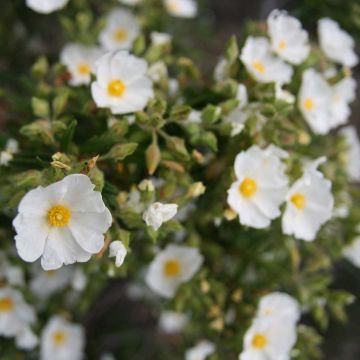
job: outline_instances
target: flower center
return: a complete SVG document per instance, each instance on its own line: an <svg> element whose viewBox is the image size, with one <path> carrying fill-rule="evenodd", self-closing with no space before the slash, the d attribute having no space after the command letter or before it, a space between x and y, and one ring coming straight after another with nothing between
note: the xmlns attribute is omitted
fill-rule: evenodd
<svg viewBox="0 0 360 360"><path fill-rule="evenodd" d="M250 197L254 196L257 191L257 185L256 181L250 178L245 178L242 182L239 187L239 191L242 195L246 197Z"/></svg>
<svg viewBox="0 0 360 360"><path fill-rule="evenodd" d="M266 70L265 66L260 61L256 61L252 63L252 65L253 69L260 73L260 74L264 74Z"/></svg>
<svg viewBox="0 0 360 360"><path fill-rule="evenodd" d="M253 338L252 341L252 346L258 349L262 349L267 345L268 341L265 335L261 333L256 333Z"/></svg>
<svg viewBox="0 0 360 360"><path fill-rule="evenodd" d="M281 40L278 45L279 50L284 50L286 48L286 44L285 40Z"/></svg>
<svg viewBox="0 0 360 360"><path fill-rule="evenodd" d="M8 312L12 311L14 307L14 303L12 299L10 297L0 298L0 313L3 312Z"/></svg>
<svg viewBox="0 0 360 360"><path fill-rule="evenodd" d="M66 335L64 331L58 330L53 333L53 342L58 346L63 345L66 339Z"/></svg>
<svg viewBox="0 0 360 360"><path fill-rule="evenodd" d="M167 261L164 266L164 271L165 275L169 277L173 277L177 276L180 272L181 268L179 261L175 259L173 259Z"/></svg>
<svg viewBox="0 0 360 360"><path fill-rule="evenodd" d="M304 102L304 108L309 111L313 109L314 107L314 103L312 99L310 98L306 98Z"/></svg>
<svg viewBox="0 0 360 360"><path fill-rule="evenodd" d="M306 199L304 195L300 193L296 193L291 197L290 201L294 204L295 207L299 209L303 209L305 207L306 203Z"/></svg>
<svg viewBox="0 0 360 360"><path fill-rule="evenodd" d="M57 227L63 227L67 225L69 223L71 216L70 210L66 207L61 205L55 205L49 210L48 215L48 220L50 224L51 225Z"/></svg>
<svg viewBox="0 0 360 360"><path fill-rule="evenodd" d="M121 97L122 96L126 89L126 87L124 83L120 80L114 80L108 83L108 94L111 96L117 97Z"/></svg>
<svg viewBox="0 0 360 360"><path fill-rule="evenodd" d="M83 75L87 75L90 74L90 70L91 72L90 66L86 63L81 63L77 65L77 69L79 74Z"/></svg>
<svg viewBox="0 0 360 360"><path fill-rule="evenodd" d="M50 278L54 277L56 273L56 270L49 270L45 272L45 275Z"/></svg>
<svg viewBox="0 0 360 360"><path fill-rule="evenodd" d="M115 37L116 41L121 42L125 40L126 40L128 32L125 28L124 28L121 27L117 29L114 34L114 39Z"/></svg>

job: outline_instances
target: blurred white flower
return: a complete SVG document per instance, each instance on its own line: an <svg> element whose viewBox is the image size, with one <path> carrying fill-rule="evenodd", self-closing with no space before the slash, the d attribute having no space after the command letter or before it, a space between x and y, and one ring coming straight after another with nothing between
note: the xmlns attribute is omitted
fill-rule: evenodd
<svg viewBox="0 0 360 360"><path fill-rule="evenodd" d="M120 8L116 8L109 13L107 17L105 28L101 32L99 36L99 42L105 50L129 50L137 36L140 34L140 26L137 19L135 17L130 11Z"/></svg>
<svg viewBox="0 0 360 360"><path fill-rule="evenodd" d="M187 120L186 118L186 123L190 123L199 124L202 122L202 112L197 110L192 110L188 116Z"/></svg>
<svg viewBox="0 0 360 360"><path fill-rule="evenodd" d="M127 251L123 243L119 240L114 240L116 241L112 241L109 246L109 257L115 257L115 265L116 267L120 267L123 263L127 254Z"/></svg>
<svg viewBox="0 0 360 360"><path fill-rule="evenodd" d="M71 283L73 289L76 291L80 292L84 290L87 284L88 280L88 279L83 269L79 266L75 268L75 269Z"/></svg>
<svg viewBox="0 0 360 360"><path fill-rule="evenodd" d="M45 187L40 186L28 192L21 201L18 208L18 214L13 222L17 234L15 238L18 253L23 260L33 262L41 257L41 264L44 270L53 270L75 262L85 262L89 260L92 254L98 253L104 245L104 234L112 224L112 217L104 203L100 192L94 191L95 186L86 175L78 174L73 174L67 176L62 180Z"/></svg>
<svg viewBox="0 0 360 360"><path fill-rule="evenodd" d="M358 236L353 239L352 243L344 248L343 253L344 257L355 266L359 268L360 268L360 236Z"/></svg>
<svg viewBox="0 0 360 360"><path fill-rule="evenodd" d="M193 347L187 350L185 354L185 360L204 360L215 352L215 345L211 342L207 340L203 340Z"/></svg>
<svg viewBox="0 0 360 360"><path fill-rule="evenodd" d="M163 61L158 61L150 65L149 69L148 67L147 75L156 83L160 81L162 79L167 77L168 75L168 71L166 65Z"/></svg>
<svg viewBox="0 0 360 360"><path fill-rule="evenodd" d="M165 45L171 42L172 38L172 37L170 34L161 32L154 31L150 33L150 35L151 43L154 45Z"/></svg>
<svg viewBox="0 0 360 360"><path fill-rule="evenodd" d="M194 0L164 0L164 5L169 14L175 17L190 18L196 17L198 9L197 4Z"/></svg>
<svg viewBox="0 0 360 360"><path fill-rule="evenodd" d="M91 89L93 98L98 107L105 108L109 108L113 114L122 114L134 112L144 109L148 101L153 95L152 80L146 75L148 68L147 63L142 59L136 57L124 51L113 51L102 56L96 63L96 81L92 83Z"/></svg>
<svg viewBox="0 0 360 360"><path fill-rule="evenodd" d="M332 116L330 103L331 105L332 93L331 89L321 74L312 69L308 69L303 72L302 78L302 82L299 94L298 104L299 108L308 124L314 133L319 134L327 134L331 128Z"/></svg>
<svg viewBox="0 0 360 360"><path fill-rule="evenodd" d="M355 46L355 42L351 36L347 32L340 28L339 24L335 21L329 18L323 18L318 21L318 33L320 45L322 49L326 55L329 59L344 66L353 67L357 65L358 61L358 57L354 50Z"/></svg>
<svg viewBox="0 0 360 360"><path fill-rule="evenodd" d="M289 353L296 341L297 335L295 326L287 322L270 320L261 318L255 320L250 328L246 332L244 340L244 350L239 356L239 360L287 360L291 357Z"/></svg>
<svg viewBox="0 0 360 360"><path fill-rule="evenodd" d="M360 182L360 141L357 132L356 128L353 126L348 126L340 129L340 134L344 136L348 146L347 159L346 158L347 165L346 167L347 173L351 181Z"/></svg>
<svg viewBox="0 0 360 360"><path fill-rule="evenodd" d="M25 281L24 278L24 274L22 268L18 266L13 266L8 259L5 253L6 252L0 251L0 282L3 281L7 282L9 285L16 286L20 286L24 285Z"/></svg>
<svg viewBox="0 0 360 360"><path fill-rule="evenodd" d="M4 150L0 152L0 166L7 166L9 162L13 159L13 155L17 153L19 150L18 142L14 139L10 138L7 142Z"/></svg>
<svg viewBox="0 0 360 360"><path fill-rule="evenodd" d="M159 202L155 202L148 207L143 214L143 219L147 225L152 227L156 231L160 228L163 223L168 221L173 218L176 214L178 209L178 204L163 204Z"/></svg>
<svg viewBox="0 0 360 360"><path fill-rule="evenodd" d="M271 45L274 52L276 53L282 58L292 64L297 65L303 62L309 54L310 50L308 39L308 34L302 27L300 21L296 18L291 16L285 11L276 10L271 11L267 21L268 27L268 33L271 39Z"/></svg>
<svg viewBox="0 0 360 360"><path fill-rule="evenodd" d="M173 334L180 333L185 327L188 323L189 320L187 315L186 314L173 311L163 311L160 316L159 321L159 326L162 331L169 334Z"/></svg>
<svg viewBox="0 0 360 360"><path fill-rule="evenodd" d="M334 199L331 190L331 182L324 178L323 174L317 170L317 166L326 161L326 158L320 158L311 165L304 169L304 173L302 177L295 182L291 187L286 197L287 205L282 220L282 225L283 233L289 235L293 235L297 238L307 241L313 241L315 238L321 226L331 218L334 205Z"/></svg>
<svg viewBox="0 0 360 360"><path fill-rule="evenodd" d="M39 13L46 14L48 14L57 10L61 9L66 6L69 0L26 0L26 5L33 10Z"/></svg>
<svg viewBox="0 0 360 360"><path fill-rule="evenodd" d="M145 279L147 284L153 291L166 298L172 298L181 284L190 280L199 269L203 261L203 257L200 253L198 248L194 248L186 246L168 245L165 249L159 252L155 257L149 266Z"/></svg>
<svg viewBox="0 0 360 360"><path fill-rule="evenodd" d="M280 205L284 202L288 186L288 179L285 173L285 166L281 161L278 152L274 150L274 146L264 150L261 149L257 146L253 146L247 150L241 152L236 156L234 167L237 180L233 183L228 191L228 196L227 201L230 206L239 216L240 223L243 225L258 228L265 228L270 225L271 220L280 216Z"/></svg>
<svg viewBox="0 0 360 360"><path fill-rule="evenodd" d="M284 90L280 84L276 83L275 86L275 99L283 101L289 104L294 104L295 102L295 97L293 94L286 90Z"/></svg>
<svg viewBox="0 0 360 360"><path fill-rule="evenodd" d="M59 316L53 316L42 331L41 340L41 360L81 360L84 356L85 336L84 331L81 325L72 323Z"/></svg>
<svg viewBox="0 0 360 360"><path fill-rule="evenodd" d="M31 350L35 348L38 344L39 340L37 336L31 329L29 326L23 326L21 330L19 332L16 337L16 346L21 349L27 350Z"/></svg>
<svg viewBox="0 0 360 360"><path fill-rule="evenodd" d="M227 76L228 62L226 59L227 58L222 57L218 62L215 67L214 72L214 78L216 81L220 81L226 79Z"/></svg>
<svg viewBox="0 0 360 360"><path fill-rule="evenodd" d="M293 72L292 67L284 62L279 58L273 55L271 51L270 44L267 38L263 37L255 37L249 36L246 41L240 55L241 60L250 74L259 82L268 83L273 82L282 84L290 82Z"/></svg>
<svg viewBox="0 0 360 360"><path fill-rule="evenodd" d="M91 79L91 75L94 71L94 64L97 59L101 56L102 52L99 48L93 47L88 47L80 44L74 43L68 43L62 50L60 54L60 59L63 64L67 66L67 68L71 75L71 79L69 80L69 84L73 86L83 85L89 84Z"/></svg>
<svg viewBox="0 0 360 360"><path fill-rule="evenodd" d="M117 0L120 2L126 5L133 6L140 4L140 3L144 1L142 0Z"/></svg>

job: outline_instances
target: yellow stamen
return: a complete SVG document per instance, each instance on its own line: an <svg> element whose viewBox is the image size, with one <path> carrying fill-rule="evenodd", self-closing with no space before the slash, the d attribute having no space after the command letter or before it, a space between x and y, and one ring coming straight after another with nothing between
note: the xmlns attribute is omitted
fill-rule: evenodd
<svg viewBox="0 0 360 360"><path fill-rule="evenodd" d="M304 102L304 108L309 111L313 109L314 107L314 103L312 99L310 98L306 98Z"/></svg>
<svg viewBox="0 0 360 360"><path fill-rule="evenodd" d="M126 87L124 83L120 80L112 80L108 85L108 94L111 96L117 97L121 97L125 91L126 89Z"/></svg>
<svg viewBox="0 0 360 360"><path fill-rule="evenodd" d="M63 227L67 225L69 223L71 216L70 210L66 207L62 205L55 205L49 210L48 215L48 220L50 224L51 225L57 227Z"/></svg>
<svg viewBox="0 0 360 360"><path fill-rule="evenodd" d="M12 311L14 307L14 303L12 299L10 297L0 298L0 313L3 312L8 312Z"/></svg>
<svg viewBox="0 0 360 360"><path fill-rule="evenodd" d="M180 272L181 271L181 267L179 261L175 259L173 259L167 261L164 266L164 271L165 275L169 277L173 277L177 276Z"/></svg>
<svg viewBox="0 0 360 360"><path fill-rule="evenodd" d="M254 196L257 191L257 185L256 181L250 178L245 178L242 182L239 187L239 191L242 195L246 197L250 197Z"/></svg>
<svg viewBox="0 0 360 360"><path fill-rule="evenodd" d="M83 75L87 75L90 74L91 70L89 65L85 63L81 63L77 65L77 69L79 74Z"/></svg>
<svg viewBox="0 0 360 360"><path fill-rule="evenodd" d="M285 40L281 40L278 45L279 50L284 50L286 48L286 44Z"/></svg>
<svg viewBox="0 0 360 360"><path fill-rule="evenodd" d="M128 32L125 28L121 28L121 27L117 29L114 34L114 38L119 42L123 42L127 38L128 34Z"/></svg>
<svg viewBox="0 0 360 360"><path fill-rule="evenodd" d="M256 333L253 338L252 341L252 346L258 349L262 349L266 346L268 342L267 338L264 334L260 333Z"/></svg>
<svg viewBox="0 0 360 360"><path fill-rule="evenodd" d="M261 74L264 74L266 70L265 66L260 62L258 61L256 61L252 63L252 66L254 69L255 70Z"/></svg>
<svg viewBox="0 0 360 360"><path fill-rule="evenodd" d="M63 345L66 339L66 335L63 331L59 330L53 333L53 342L58 346Z"/></svg>
<svg viewBox="0 0 360 360"><path fill-rule="evenodd" d="M306 203L306 199L304 195L300 193L296 193L291 197L290 201L294 204L295 207L299 209L303 209L305 207Z"/></svg>

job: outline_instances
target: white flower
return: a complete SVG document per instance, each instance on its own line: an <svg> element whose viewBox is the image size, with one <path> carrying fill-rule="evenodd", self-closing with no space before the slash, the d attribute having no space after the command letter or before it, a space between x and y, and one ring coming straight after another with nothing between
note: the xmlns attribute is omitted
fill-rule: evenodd
<svg viewBox="0 0 360 360"><path fill-rule="evenodd" d="M45 271L60 268L63 264L67 265L76 262L85 262L89 260L92 254L98 253L104 245L104 234L108 229L112 222L111 214L104 204L100 193L94 190L94 186L86 175L74 174L66 177L62 180L45 187L40 186L28 192L21 201L18 208L18 214L13 222L17 234L15 238L17 250L22 259L29 262L33 262L41 257L41 264Z"/></svg>
<svg viewBox="0 0 360 360"><path fill-rule="evenodd" d="M106 108L110 108L113 114L123 114L143 110L148 101L153 95L152 83L146 74L148 69L147 63L142 59L136 57L124 51L114 51L103 55L96 63L96 74L97 80L92 83L91 89L93 98L98 107Z"/></svg>
<svg viewBox="0 0 360 360"><path fill-rule="evenodd" d="M351 111L349 104L356 99L356 81L350 77L346 77L331 87L332 92L331 105L331 111L332 115L331 122L331 128L334 128L347 122L350 115Z"/></svg>
<svg viewBox="0 0 360 360"><path fill-rule="evenodd" d="M165 45L170 43L172 39L172 37L170 34L166 33L158 32L154 31L150 33L150 35L151 43L154 45L161 45L159 46Z"/></svg>
<svg viewBox="0 0 360 360"><path fill-rule="evenodd" d="M353 67L358 64L358 57L354 51L355 43L353 39L347 32L340 28L339 24L333 20L328 18L323 18L318 21L318 32L320 45L322 49L326 55L329 59L344 66Z"/></svg>
<svg viewBox="0 0 360 360"><path fill-rule="evenodd" d="M0 250L0 282L5 281L10 285L15 286L20 286L24 285L25 281L24 280L24 274L22 268L18 266L13 266L8 260L4 252Z"/></svg>
<svg viewBox="0 0 360 360"><path fill-rule="evenodd" d="M302 77L302 82L299 94L298 106L308 124L314 133L319 134L327 134L331 128L332 115L330 103L331 105L332 92L330 87L322 75L318 73L313 69L304 70Z"/></svg>
<svg viewBox="0 0 360 360"><path fill-rule="evenodd" d="M327 159L320 158L311 165L304 169L304 173L302 177L295 182L290 189L286 197L287 203L286 209L282 219L282 225L283 233L289 235L294 235L296 238L308 241L314 240L321 226L331 218L334 204L334 199L331 192L331 182L324 178L323 174L315 168Z"/></svg>
<svg viewBox="0 0 360 360"><path fill-rule="evenodd" d="M21 293L20 292L9 287L0 287L0 336L9 337L16 337L18 347L29 349L36 345L37 341L27 341L23 337L25 333L31 332L30 326L34 324L36 320L35 312L34 309L25 302Z"/></svg>
<svg viewBox="0 0 360 360"><path fill-rule="evenodd" d="M359 163L360 155L360 141L357 132L356 128L353 126L348 126L341 129L340 134L344 136L346 141L348 145L347 159L347 168L346 166L347 173L351 181L360 182L360 161Z"/></svg>
<svg viewBox="0 0 360 360"><path fill-rule="evenodd" d="M289 104L294 104L295 102L295 96L291 93L288 91L283 89L281 85L278 83L276 83L275 86L275 99L283 101Z"/></svg>
<svg viewBox="0 0 360 360"><path fill-rule="evenodd" d="M240 58L248 71L257 81L265 83L273 82L282 84L290 82L293 72L292 67L273 55L271 52L269 41L264 37L255 37L249 36L240 54Z"/></svg>
<svg viewBox="0 0 360 360"><path fill-rule="evenodd" d="M166 65L163 61L158 61L152 64L151 64L148 70L147 75L156 83L160 81L162 79L168 76L168 71Z"/></svg>
<svg viewBox="0 0 360 360"><path fill-rule="evenodd" d="M193 0L164 0L164 5L169 14L175 17L190 18L194 18L197 14L197 3Z"/></svg>
<svg viewBox="0 0 360 360"><path fill-rule="evenodd" d="M355 266L360 268L360 236L359 236L354 239L352 243L344 248L343 253L344 257L349 261Z"/></svg>
<svg viewBox="0 0 360 360"><path fill-rule="evenodd" d="M140 26L137 20L131 12L120 8L116 8L109 13L107 17L105 28L101 32L99 36L99 41L102 47L106 50L120 50L118 49L126 50L130 49L135 39L140 33Z"/></svg>
<svg viewBox="0 0 360 360"><path fill-rule="evenodd" d="M226 79L228 70L228 60L227 62L226 58L222 57L218 62L215 67L214 72L214 78L216 81L220 81Z"/></svg>
<svg viewBox="0 0 360 360"><path fill-rule="evenodd" d="M296 299L285 293L278 292L274 292L264 296L260 300L257 315L260 318L276 319L280 321L288 321L295 324L299 320L300 314L300 310L299 305Z"/></svg>
<svg viewBox="0 0 360 360"><path fill-rule="evenodd" d="M91 73L94 72L94 64L97 58L99 58L102 53L101 50L95 47L88 47L80 44L72 43L68 43L62 50L60 56L61 62L67 66L67 68L71 75L71 79L69 81L69 85L76 86L90 83Z"/></svg>
<svg viewBox="0 0 360 360"><path fill-rule="evenodd" d="M296 341L296 328L294 325L287 322L279 321L275 321L267 319L257 319L247 331L244 340L244 350L239 356L239 360L289 360L290 356L289 353Z"/></svg>
<svg viewBox="0 0 360 360"><path fill-rule="evenodd" d="M151 204L143 214L143 220L146 222L147 226L151 226L155 230L157 231L163 223L168 221L174 217L177 213L178 205L176 204L163 204L159 202L154 202L156 203Z"/></svg>
<svg viewBox="0 0 360 360"><path fill-rule="evenodd" d="M18 142L14 139L8 139L4 150L0 152L0 165L7 166L9 162L13 159L13 155L16 154L19 150Z"/></svg>
<svg viewBox="0 0 360 360"><path fill-rule="evenodd" d="M30 289L32 293L36 295L40 299L45 300L52 295L63 290L66 286L70 284L73 274L73 267L64 267L57 270L53 270L45 271L41 268L40 264L36 263L33 271L34 275L30 282Z"/></svg>
<svg viewBox="0 0 360 360"><path fill-rule="evenodd" d="M143 0L120 0L118 1L126 5L133 6L140 4Z"/></svg>
<svg viewBox="0 0 360 360"><path fill-rule="evenodd" d="M166 333L171 334L175 334L180 332L184 329L188 322L188 316L185 314L173 311L163 311L160 316L159 321L159 325L161 330Z"/></svg>
<svg viewBox="0 0 360 360"><path fill-rule="evenodd" d="M24 326L19 332L16 337L16 344L18 348L27 350L31 350L35 348L38 344L39 340L35 333L33 332L29 326Z"/></svg>
<svg viewBox="0 0 360 360"><path fill-rule="evenodd" d="M121 241L117 240L112 242L111 241L109 248L109 257L115 257L115 265L116 267L120 267L123 263L127 253L127 251L125 247Z"/></svg>
<svg viewBox="0 0 360 360"><path fill-rule="evenodd" d="M53 12L62 8L67 4L69 0L26 0L26 5L33 10L39 13L46 14Z"/></svg>
<svg viewBox="0 0 360 360"><path fill-rule="evenodd" d="M185 360L204 360L215 352L215 345L211 342L207 340L204 340L200 342L195 346L187 350L185 354Z"/></svg>
<svg viewBox="0 0 360 360"><path fill-rule="evenodd" d="M50 360L48 359L57 360L79 360L83 359L84 353L85 338L84 331L81 325L71 323L59 316L53 316L42 331L41 340L41 360Z"/></svg>
<svg viewBox="0 0 360 360"><path fill-rule="evenodd" d="M264 151L257 146L252 146L251 148L238 154L235 160L234 168L237 179L231 186L228 192L227 202L233 210L238 213L240 222L243 225L250 226L256 228L264 228L268 226L271 220L280 216L280 205L284 202L287 189L288 180L285 174L285 167L277 153L272 146Z"/></svg>
<svg viewBox="0 0 360 360"><path fill-rule="evenodd" d="M76 291L80 292L84 290L87 284L88 280L86 275L84 271L81 267L76 267L75 271L74 272L73 277L71 282L72 288Z"/></svg>
<svg viewBox="0 0 360 360"><path fill-rule="evenodd" d="M267 21L268 27L268 33L271 39L271 44L273 51L279 55L282 58L292 64L298 65L306 59L310 51L310 47L308 41L308 33L303 29L299 20L292 16L288 15L286 11L274 10L270 14Z"/></svg>
<svg viewBox="0 0 360 360"><path fill-rule="evenodd" d="M149 287L155 292L167 298L172 298L181 284L190 280L199 269L203 261L203 256L200 254L198 249L186 246L168 245L163 251L159 252L150 264L145 280Z"/></svg>

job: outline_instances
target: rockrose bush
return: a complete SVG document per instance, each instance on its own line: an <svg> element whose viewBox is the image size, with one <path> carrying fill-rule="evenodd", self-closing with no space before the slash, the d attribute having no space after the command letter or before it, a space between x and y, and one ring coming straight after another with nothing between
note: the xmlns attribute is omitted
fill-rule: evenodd
<svg viewBox="0 0 360 360"><path fill-rule="evenodd" d="M354 300L352 294L332 286L333 264L344 257L360 268L360 193L356 183L360 181L360 144L355 128L348 124L357 85L350 70L359 62L353 38L331 18L318 18L317 31L309 33L297 18L282 10L273 10L262 23L249 23L241 37L230 38L211 75L208 70L207 57L199 59L197 50L182 38L182 31L198 13L198 4L193 0L133 0L109 1L61 0L20 0L4 8L10 13L1 38L7 69L24 68L22 73L5 72L1 75L0 194L0 359L176 359L305 360L321 358L321 340L329 321L346 321L346 306ZM111 283L121 284L120 298L137 298L132 307L147 308L157 322L150 333L166 334L147 354L137 355L130 337L125 335L122 321L130 311L127 306L102 305L118 320L110 331L113 345L107 346L98 338L87 339L85 321ZM52 33L44 46L34 29ZM126 330L136 337L142 337L129 324Z"/></svg>

